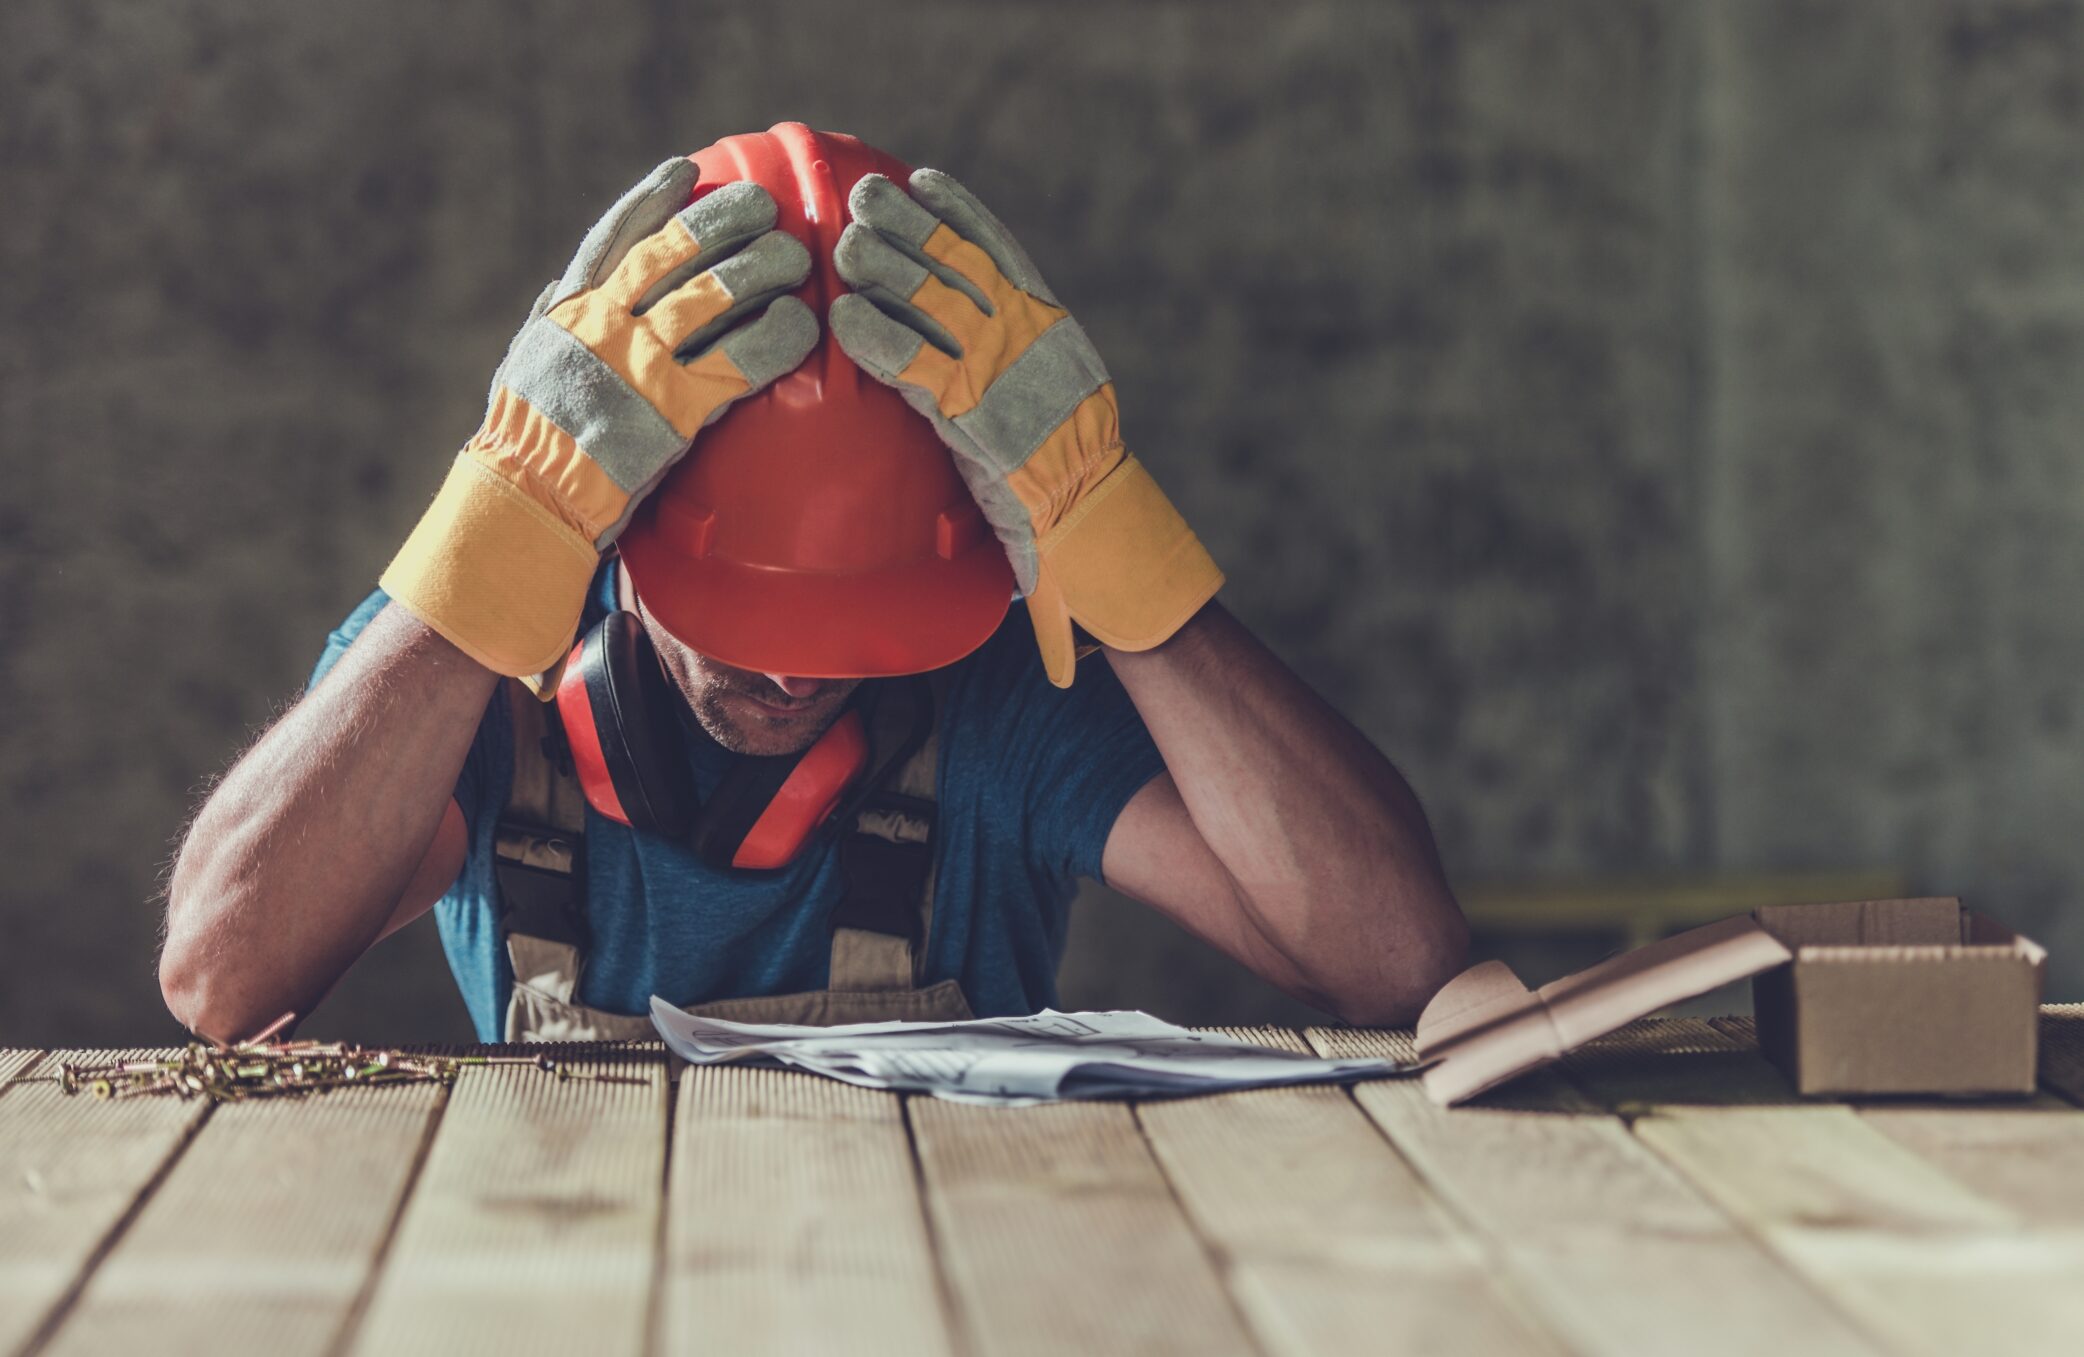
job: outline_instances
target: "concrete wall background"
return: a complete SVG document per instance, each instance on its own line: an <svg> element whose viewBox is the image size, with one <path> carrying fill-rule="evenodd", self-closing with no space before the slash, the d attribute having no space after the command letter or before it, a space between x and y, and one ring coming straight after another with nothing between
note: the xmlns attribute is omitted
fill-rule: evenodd
<svg viewBox="0 0 2084 1357"><path fill-rule="evenodd" d="M664 154L787 117L843 128L961 176L1013 223L1116 371L1129 435L1233 574L1227 601L1405 767L1462 878L1886 865L2003 914L2053 945L2057 994L2084 991L2078 589L2084 582L2083 18L2078 3L1475 3L789 4L112 5L24 0L0 11L0 261L8 289L0 340L0 681L9 697L0 736L0 1044L147 1042L174 1035L155 993L156 877L195 788L297 689L325 632L366 590L480 415L485 379L534 293L606 202ZM1237 1020L1287 1010L1142 911L1095 892L1076 926L1065 997ZM417 926L368 957L307 1029L432 1039L465 1030L430 926Z"/></svg>

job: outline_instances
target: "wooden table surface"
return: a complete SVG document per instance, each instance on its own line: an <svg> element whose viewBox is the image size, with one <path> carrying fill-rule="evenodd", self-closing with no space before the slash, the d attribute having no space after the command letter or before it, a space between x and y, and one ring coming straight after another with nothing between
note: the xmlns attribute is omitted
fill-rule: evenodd
<svg viewBox="0 0 2084 1357"><path fill-rule="evenodd" d="M1411 1081L1260 1091L1167 1102L990 1109L868 1091L788 1071L672 1068L655 1049L565 1048L636 1083L563 1081L530 1068L474 1067L451 1090L417 1085L221 1107L156 1097L103 1102L19 1077L98 1053L0 1053L0 1352L79 1353L759 1353L1518 1354L2076 1353L2084 1335L2084 1005L2046 1009L2041 1097L1981 1104L1799 1102L1756 1053L1744 1020L1650 1020L1468 1109L1435 1108ZM1405 1033L1341 1029L1236 1029L1269 1043L1342 1055L1407 1053Z"/></svg>

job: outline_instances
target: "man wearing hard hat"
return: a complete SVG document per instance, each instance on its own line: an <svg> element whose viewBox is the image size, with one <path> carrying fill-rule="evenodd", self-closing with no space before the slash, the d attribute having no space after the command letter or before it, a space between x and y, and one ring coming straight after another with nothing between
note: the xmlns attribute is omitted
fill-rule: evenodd
<svg viewBox="0 0 2084 1357"><path fill-rule="evenodd" d="M662 164L597 223L563 276L544 291L494 377L486 418L374 593L334 634L306 696L228 773L195 820L172 877L161 987L174 1014L196 1031L232 1038L311 1007L370 944L431 908L481 1038L518 1040L642 1036L650 995L727 1019L824 1024L1032 1012L1051 1003L1075 879L1091 876L1150 904L1290 993L1357 1023L1405 1022L1461 964L1467 938L1416 799L1389 762L1213 601L1222 573L1119 436L1115 390L1091 344L996 217L946 174L908 167L851 138L786 123Z"/></svg>

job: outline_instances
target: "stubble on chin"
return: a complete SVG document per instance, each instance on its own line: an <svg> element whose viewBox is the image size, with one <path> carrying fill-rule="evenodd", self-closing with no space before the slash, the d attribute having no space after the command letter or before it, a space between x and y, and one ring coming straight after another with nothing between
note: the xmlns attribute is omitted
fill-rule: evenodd
<svg viewBox="0 0 2084 1357"><path fill-rule="evenodd" d="M807 748L832 725L846 708L844 694L807 710L799 717L745 713L730 706L726 697L739 690L719 685L697 686L693 692L685 685L681 691L698 723L716 742L732 753L763 756L797 753Z"/></svg>
<svg viewBox="0 0 2084 1357"><path fill-rule="evenodd" d="M821 702L810 703L802 716L769 715L729 701L734 695L772 702L780 694L759 689L773 687L758 676L740 671L718 672L721 667L654 633L654 645L666 674L704 731L727 751L743 755L770 756L795 753L807 748L839 718L856 683L847 683L844 689Z"/></svg>
<svg viewBox="0 0 2084 1357"><path fill-rule="evenodd" d="M667 676L705 732L722 747L736 754L766 756L795 753L805 750L839 718L859 680L842 680L840 690L822 702L814 701L801 719L733 708L727 699L734 694L772 701L778 696L772 685L756 673L724 667L699 655L663 630L638 601L635 609L652 641L653 648Z"/></svg>

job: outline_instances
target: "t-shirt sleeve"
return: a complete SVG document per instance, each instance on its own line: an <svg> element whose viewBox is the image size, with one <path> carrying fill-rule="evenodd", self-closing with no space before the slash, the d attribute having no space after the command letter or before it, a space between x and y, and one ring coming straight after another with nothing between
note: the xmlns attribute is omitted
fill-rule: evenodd
<svg viewBox="0 0 2084 1357"><path fill-rule="evenodd" d="M1001 762L1014 793L1032 865L1068 886L1075 877L1100 879L1103 850L1115 822L1128 800L1166 767L1134 705L1107 662L1096 655L1080 663L1073 687L1062 690L1050 685L1041 667L1030 625L1017 605L989 646L986 661L974 678L1014 699L997 706L1009 715Z"/></svg>
<svg viewBox="0 0 2084 1357"><path fill-rule="evenodd" d="M473 831L481 811L479 799L486 785L489 757L488 725L505 714L502 705L496 701L491 704L461 768L454 796ZM313 690L338 663L364 629L391 601L382 589L374 591L331 632L307 682L306 692Z"/></svg>
<svg viewBox="0 0 2084 1357"><path fill-rule="evenodd" d="M333 668L359 635L389 602L389 596L379 588L366 597L330 634L307 682L306 691L313 690Z"/></svg>

